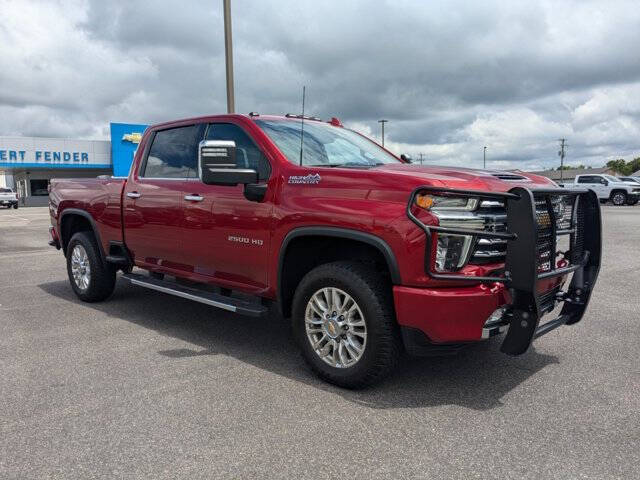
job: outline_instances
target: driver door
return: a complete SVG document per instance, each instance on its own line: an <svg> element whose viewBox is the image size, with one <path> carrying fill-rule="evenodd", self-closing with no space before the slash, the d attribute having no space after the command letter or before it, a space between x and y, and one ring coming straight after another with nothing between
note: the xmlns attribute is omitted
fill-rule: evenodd
<svg viewBox="0 0 640 480"><path fill-rule="evenodd" d="M181 261L194 280L209 281L232 288L238 288L258 292L267 288L267 278L273 208L269 191L262 202L251 201L244 197L244 185L206 185L196 178L183 193L183 233L180 248L182 256ZM237 167L258 170L260 182L267 182L271 173L270 163L256 143L240 126L233 123L209 123L204 140L229 140L235 142Z"/></svg>

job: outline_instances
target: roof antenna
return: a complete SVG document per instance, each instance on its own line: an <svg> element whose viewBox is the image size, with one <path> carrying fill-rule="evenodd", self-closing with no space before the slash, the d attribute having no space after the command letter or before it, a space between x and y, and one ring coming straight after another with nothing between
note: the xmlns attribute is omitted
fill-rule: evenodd
<svg viewBox="0 0 640 480"><path fill-rule="evenodd" d="M304 165L303 164L303 149L304 127L304 118L305 102L306 86L303 86L302 99L302 103L301 134L300 155L300 166Z"/></svg>

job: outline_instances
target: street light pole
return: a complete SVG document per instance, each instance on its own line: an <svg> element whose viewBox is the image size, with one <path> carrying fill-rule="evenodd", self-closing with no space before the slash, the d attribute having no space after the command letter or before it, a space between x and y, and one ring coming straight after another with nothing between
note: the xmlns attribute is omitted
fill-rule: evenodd
<svg viewBox="0 0 640 480"><path fill-rule="evenodd" d="M223 0L224 31L225 37L225 50L226 72L227 100L227 113L234 113L235 109L234 94L233 64L232 43L232 30L230 6L230 0Z"/></svg>
<svg viewBox="0 0 640 480"><path fill-rule="evenodd" d="M385 119L382 119L377 121L381 124L382 132L382 145L384 148L384 137L385 123L389 121Z"/></svg>
<svg viewBox="0 0 640 480"><path fill-rule="evenodd" d="M485 146L484 145L483 152L483 169L486 169L486 151L487 147Z"/></svg>

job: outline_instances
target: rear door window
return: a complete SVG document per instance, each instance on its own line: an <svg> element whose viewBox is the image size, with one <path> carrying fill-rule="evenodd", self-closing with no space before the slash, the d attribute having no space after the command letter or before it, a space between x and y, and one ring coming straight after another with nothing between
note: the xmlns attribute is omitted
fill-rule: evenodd
<svg viewBox="0 0 640 480"><path fill-rule="evenodd" d="M143 172L141 176L147 178L192 178L197 177L197 155L198 145L203 136L204 125L198 124L162 130L156 132L145 163Z"/></svg>
<svg viewBox="0 0 640 480"><path fill-rule="evenodd" d="M597 181L595 177L591 176L582 176L578 178L578 183L599 183L599 181Z"/></svg>

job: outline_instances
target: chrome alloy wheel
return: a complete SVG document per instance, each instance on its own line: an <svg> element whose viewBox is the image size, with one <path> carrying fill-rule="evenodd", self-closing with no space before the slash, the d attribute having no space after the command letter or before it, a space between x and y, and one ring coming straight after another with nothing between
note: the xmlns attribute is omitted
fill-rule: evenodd
<svg viewBox="0 0 640 480"><path fill-rule="evenodd" d="M85 249L82 245L78 244L72 249L71 260L71 269L75 284L81 290L86 290L89 285L91 277L91 270L88 256Z"/></svg>
<svg viewBox="0 0 640 480"><path fill-rule="evenodd" d="M313 350L326 363L336 368L349 368L358 362L365 351L367 338L367 329L364 316L359 306L351 296L342 290L334 287L327 287L316 291L311 297L307 305L305 313L305 323L306 333Z"/></svg>
<svg viewBox="0 0 640 480"><path fill-rule="evenodd" d="M624 194L620 193L615 193L612 199L612 203L617 206L623 205L625 201L625 198Z"/></svg>

